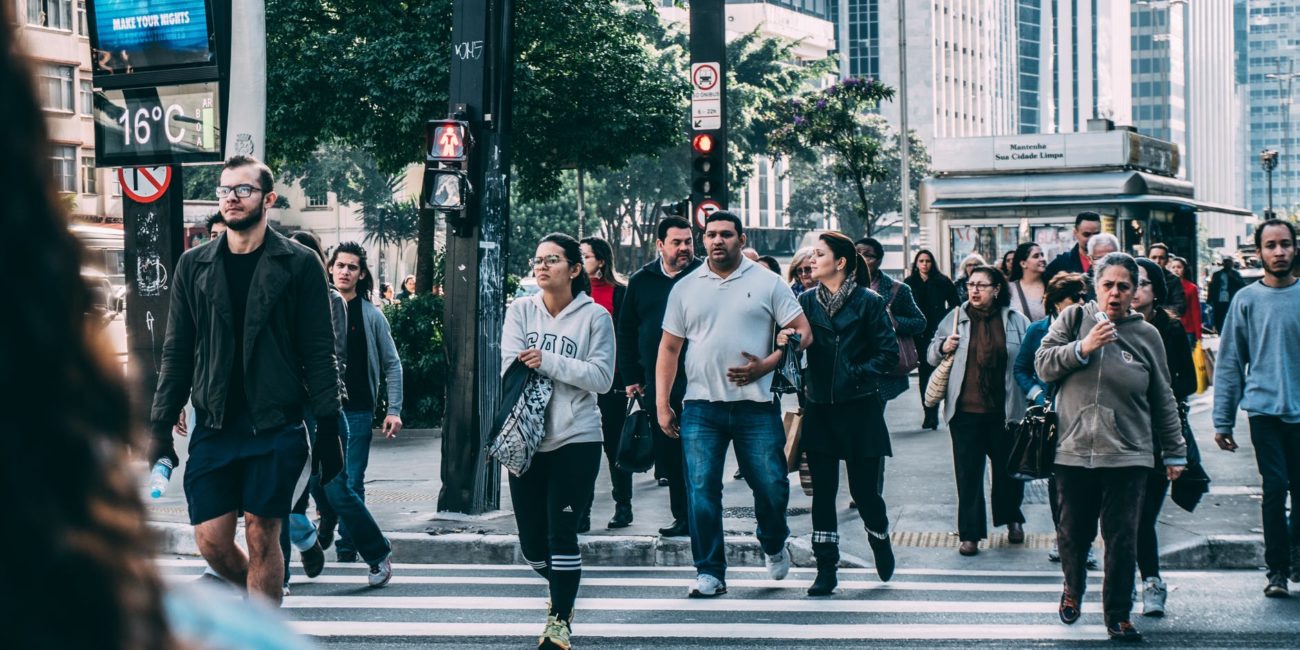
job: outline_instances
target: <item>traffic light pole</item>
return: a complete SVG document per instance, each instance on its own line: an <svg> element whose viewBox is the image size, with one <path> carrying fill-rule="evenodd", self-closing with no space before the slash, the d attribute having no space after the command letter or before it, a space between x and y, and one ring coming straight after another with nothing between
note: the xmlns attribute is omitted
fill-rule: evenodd
<svg viewBox="0 0 1300 650"><path fill-rule="evenodd" d="M689 4L692 102L691 107L692 164L691 207L696 224L703 228L703 217L713 210L726 210L729 205L729 194L727 190L727 156L726 93L727 63L725 37L725 0L694 0Z"/></svg>
<svg viewBox="0 0 1300 650"><path fill-rule="evenodd" d="M447 233L444 320L446 326L444 341L451 373L442 438L441 479L437 510L473 514L495 510L499 504L499 466L487 460L484 450L499 400L500 355L499 344L504 314L505 249L507 245L510 149L513 0L454 0L449 102L451 114L462 113L474 140L468 163L469 197L461 221Z"/></svg>

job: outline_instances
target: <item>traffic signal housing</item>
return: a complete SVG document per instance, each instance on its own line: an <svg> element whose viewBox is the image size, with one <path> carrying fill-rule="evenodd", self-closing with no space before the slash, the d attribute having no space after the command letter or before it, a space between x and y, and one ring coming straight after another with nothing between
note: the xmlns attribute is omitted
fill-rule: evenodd
<svg viewBox="0 0 1300 650"><path fill-rule="evenodd" d="M469 204L473 191L469 182L468 169L473 139L468 122L453 119L429 121L426 126L426 160L421 193L420 210L444 213L454 233L464 235L472 232L473 221L470 215Z"/></svg>
<svg viewBox="0 0 1300 650"><path fill-rule="evenodd" d="M724 206L727 205L725 151L725 143L713 133L703 132L694 134L691 141L692 157L691 205L699 205L702 201L711 199Z"/></svg>

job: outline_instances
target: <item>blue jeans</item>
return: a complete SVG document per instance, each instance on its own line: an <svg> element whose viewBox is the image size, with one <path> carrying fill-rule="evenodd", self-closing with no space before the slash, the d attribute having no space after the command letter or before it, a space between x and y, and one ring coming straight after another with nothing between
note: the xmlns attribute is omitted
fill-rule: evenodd
<svg viewBox="0 0 1300 650"><path fill-rule="evenodd" d="M372 434L373 413L369 411L355 411L343 410L340 426L340 435L344 436L345 470L349 487L363 504L365 499L364 478L368 465ZM338 528L337 553L342 556L356 554L360 550L353 540L344 518L340 514ZM339 506L331 501L331 505L336 512Z"/></svg>
<svg viewBox="0 0 1300 650"><path fill-rule="evenodd" d="M685 460L688 512L693 555L697 571L724 580L726 570L725 545L722 521L722 476L728 442L734 442L736 456L745 480L753 493L757 523L756 536L766 554L773 555L782 551L789 534L786 518L789 490L784 451L785 437L777 406L771 402L707 402L698 400L685 402L681 419L681 437Z"/></svg>

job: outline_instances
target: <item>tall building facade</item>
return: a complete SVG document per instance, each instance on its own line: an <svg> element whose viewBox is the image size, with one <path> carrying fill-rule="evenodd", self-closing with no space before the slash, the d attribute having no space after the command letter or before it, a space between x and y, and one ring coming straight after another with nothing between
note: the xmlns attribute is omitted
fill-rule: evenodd
<svg viewBox="0 0 1300 650"><path fill-rule="evenodd" d="M1276 213L1293 214L1300 201L1300 151L1296 146L1296 115L1294 100L1300 67L1300 0L1250 0L1245 3L1245 24L1238 29L1240 54L1245 63L1243 80L1249 128L1249 145L1243 162L1250 173L1248 205L1256 214L1263 215L1269 203L1268 180L1258 158L1260 150L1269 149L1279 152L1277 168L1272 173L1272 200Z"/></svg>
<svg viewBox="0 0 1300 650"><path fill-rule="evenodd" d="M1188 4L1181 0L1159 0L1154 2L1134 2L1130 18L1131 33L1132 123L1141 133L1178 144L1181 151L1187 152L1188 118L1188 85L1186 59L1188 48ZM1184 176L1188 168L1183 165Z"/></svg>
<svg viewBox="0 0 1300 650"><path fill-rule="evenodd" d="M69 199L74 216L89 221L121 221L120 190L110 170L97 170L94 165L93 93L86 0L5 0L17 4L16 15L19 41L32 60L51 143L52 165L58 191Z"/></svg>
<svg viewBox="0 0 1300 650"><path fill-rule="evenodd" d="M1022 133L1083 132L1090 118L1107 118L1123 124L1132 113L1130 59L1130 0L1016 0L1015 13L1020 64L1019 81L1018 131Z"/></svg>

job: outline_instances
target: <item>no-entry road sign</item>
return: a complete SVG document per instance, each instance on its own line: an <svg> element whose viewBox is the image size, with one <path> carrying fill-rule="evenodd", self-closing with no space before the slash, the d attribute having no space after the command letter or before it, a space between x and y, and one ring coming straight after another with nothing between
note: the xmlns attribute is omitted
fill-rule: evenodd
<svg viewBox="0 0 1300 650"><path fill-rule="evenodd" d="M139 203L151 203L161 198L165 193L172 179L171 169L167 166L154 166L150 167L128 167L120 168L118 172L119 181L124 193L133 200Z"/></svg>

